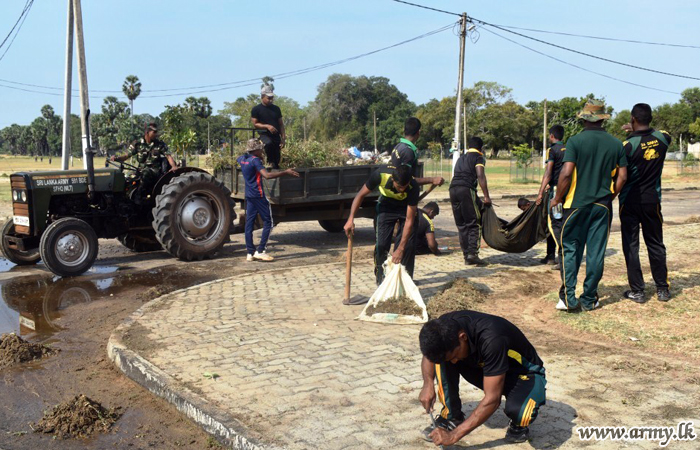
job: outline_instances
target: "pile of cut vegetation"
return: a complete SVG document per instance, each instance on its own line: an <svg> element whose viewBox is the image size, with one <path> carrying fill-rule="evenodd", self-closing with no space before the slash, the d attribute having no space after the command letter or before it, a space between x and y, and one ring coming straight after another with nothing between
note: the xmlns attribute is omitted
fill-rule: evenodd
<svg viewBox="0 0 700 450"><path fill-rule="evenodd" d="M30 343L13 333L10 334L4 334L0 335L0 369L16 364L40 359L46 356L51 356L59 351L44 345Z"/></svg>
<svg viewBox="0 0 700 450"><path fill-rule="evenodd" d="M486 299L487 294L476 287L465 279L459 278L447 284L442 292L430 298L426 304L428 314L431 319L439 317L445 313L457 310L479 310Z"/></svg>
<svg viewBox="0 0 700 450"><path fill-rule="evenodd" d="M96 432L107 432L121 415L120 407L110 410L82 394L69 401L56 405L50 412L46 412L41 420L33 426L34 431L53 435L59 439L74 438L85 438Z"/></svg>
<svg viewBox="0 0 700 450"><path fill-rule="evenodd" d="M290 139L283 150L281 163L282 169L289 168L306 168L344 166L349 157L343 151L343 138L339 137L330 141L302 140ZM215 151L211 153L207 165L215 170L239 166L236 161L239 156L246 152L246 142L235 144L232 155L230 149Z"/></svg>
<svg viewBox="0 0 700 450"><path fill-rule="evenodd" d="M371 316L378 313L384 313L401 315L422 317L423 311L421 307L415 303L415 301L410 298L405 296L390 298L380 302L373 306L369 305L365 311L366 315Z"/></svg>

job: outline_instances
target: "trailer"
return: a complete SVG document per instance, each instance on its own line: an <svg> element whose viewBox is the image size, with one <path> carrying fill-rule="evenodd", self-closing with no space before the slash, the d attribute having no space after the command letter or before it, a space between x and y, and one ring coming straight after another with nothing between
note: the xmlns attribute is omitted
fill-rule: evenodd
<svg viewBox="0 0 700 450"><path fill-rule="evenodd" d="M274 223L301 221L318 221L322 228L330 232L342 232L350 211L353 200L374 170L387 167L385 165L367 164L332 167L310 168L295 168L301 177L283 177L272 179L263 179L263 188L271 206ZM235 226L232 232L242 232L245 221L245 183L240 167L229 167L215 170L215 177L223 182L231 192L234 200L241 205L241 209L239 225ZM366 196L355 218L375 218L379 194L376 190ZM423 170L422 162L418 169L419 177Z"/></svg>

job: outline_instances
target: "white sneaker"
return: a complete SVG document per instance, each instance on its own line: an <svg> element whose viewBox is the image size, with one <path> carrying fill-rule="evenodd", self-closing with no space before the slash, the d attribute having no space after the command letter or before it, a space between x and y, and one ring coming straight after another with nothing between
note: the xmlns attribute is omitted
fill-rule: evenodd
<svg viewBox="0 0 700 450"><path fill-rule="evenodd" d="M253 259L257 261L269 262L274 260L274 257L273 257L269 255L264 251L261 253L256 251L254 255L253 254Z"/></svg>
<svg viewBox="0 0 700 450"><path fill-rule="evenodd" d="M247 254L246 258L246 262L250 262L254 261L253 254Z"/></svg>
<svg viewBox="0 0 700 450"><path fill-rule="evenodd" d="M568 309L566 303L560 298L555 308L558 310L565 311Z"/></svg>

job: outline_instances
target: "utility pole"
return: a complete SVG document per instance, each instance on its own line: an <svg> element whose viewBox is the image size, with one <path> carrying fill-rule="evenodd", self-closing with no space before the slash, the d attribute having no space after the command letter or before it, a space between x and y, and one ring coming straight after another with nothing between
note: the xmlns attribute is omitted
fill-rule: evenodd
<svg viewBox="0 0 700 450"><path fill-rule="evenodd" d="M376 154L378 150L377 147L377 142L376 123L376 110L373 110L374 136L374 150Z"/></svg>
<svg viewBox="0 0 700 450"><path fill-rule="evenodd" d="M466 107L466 103L467 102L463 103L463 140L464 146L463 144L465 151L467 148L467 124Z"/></svg>
<svg viewBox="0 0 700 450"><path fill-rule="evenodd" d="M546 164L546 160L547 158L546 153L548 136L547 105L547 100L545 97L544 104L544 109L543 132L543 147L542 160L543 168Z"/></svg>
<svg viewBox="0 0 700 450"><path fill-rule="evenodd" d="M82 146L83 152L83 165L86 170L88 168L87 161L87 152L91 151L89 148L89 125L87 119L89 112L89 108L88 85L85 52L82 17L81 0L73 0L73 4L75 28L75 34L77 42L78 58L78 70L80 89L81 113Z"/></svg>
<svg viewBox="0 0 700 450"><path fill-rule="evenodd" d="M304 140L305 142L307 138L306 131L306 118L304 115L303 120L303 128L304 136Z"/></svg>
<svg viewBox="0 0 700 450"><path fill-rule="evenodd" d="M65 81L64 90L64 111L62 135L62 170L68 170L69 166L69 159L71 154L70 131L71 110L72 88L73 41L73 32L74 24L72 0L68 0L66 47Z"/></svg>
<svg viewBox="0 0 700 450"><path fill-rule="evenodd" d="M467 26L467 16L466 12L462 14L460 22L460 51L458 77L457 96L455 119L455 134L452 146L453 153L452 174L453 175L456 162L460 155L460 122L462 99L464 69L465 49Z"/></svg>

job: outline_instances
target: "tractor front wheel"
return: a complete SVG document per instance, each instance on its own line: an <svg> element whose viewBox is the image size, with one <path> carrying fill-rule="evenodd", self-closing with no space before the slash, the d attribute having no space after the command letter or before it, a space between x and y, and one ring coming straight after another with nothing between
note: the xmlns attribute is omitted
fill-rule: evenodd
<svg viewBox="0 0 700 450"><path fill-rule="evenodd" d="M49 270L55 274L63 277L76 276L82 274L92 267L98 252L98 238L92 227L84 221L76 218L62 218L50 224L42 235L39 248L41 258Z"/></svg>

